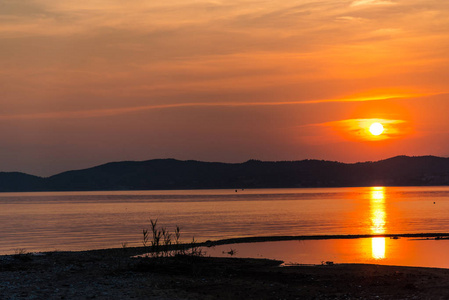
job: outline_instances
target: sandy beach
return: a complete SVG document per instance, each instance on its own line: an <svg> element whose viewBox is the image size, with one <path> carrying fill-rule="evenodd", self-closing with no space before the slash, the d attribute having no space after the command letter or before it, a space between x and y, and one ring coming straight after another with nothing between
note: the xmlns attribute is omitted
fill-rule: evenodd
<svg viewBox="0 0 449 300"><path fill-rule="evenodd" d="M443 269L359 264L309 265L281 266L281 261L257 259L219 258L191 256L181 256L162 258L131 258L145 252L145 248L119 248L74 252L49 252L45 253L5 255L0 257L0 294L2 299L441 299L449 297L449 269Z"/></svg>

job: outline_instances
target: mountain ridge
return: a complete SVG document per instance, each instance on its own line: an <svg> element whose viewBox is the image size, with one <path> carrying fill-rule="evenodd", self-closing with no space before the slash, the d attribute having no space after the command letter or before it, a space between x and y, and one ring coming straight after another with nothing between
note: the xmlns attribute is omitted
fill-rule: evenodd
<svg viewBox="0 0 449 300"><path fill-rule="evenodd" d="M252 159L242 163L207 162L194 160L178 160L171 158L140 161L127 161L111 162L89 168L77 170L70 170L47 177L41 177L19 172L0 172L0 192L51 191L85 191L108 190L146 190L177 189L278 188L311 187L341 187L382 185L387 186L406 186L449 185L449 158L433 156L409 156L401 155L382 160L351 163L312 159L296 161L262 161Z"/></svg>

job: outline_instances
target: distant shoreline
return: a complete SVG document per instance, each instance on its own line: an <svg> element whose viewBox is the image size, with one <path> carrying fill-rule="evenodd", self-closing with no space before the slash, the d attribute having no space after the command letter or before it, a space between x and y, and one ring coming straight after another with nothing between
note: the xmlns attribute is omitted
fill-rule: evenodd
<svg viewBox="0 0 449 300"><path fill-rule="evenodd" d="M173 159L156 159L145 161L126 161L109 163L86 169L68 171L48 177L40 177L18 172L0 172L0 192L79 191L112 191L135 190L181 190L204 189L233 189L278 188L391 186L449 186L449 158L430 156L411 157L407 156L397 156L391 158L374 162L347 163L319 160L284 161L266 161L252 160L242 163L227 163L194 161L190 160L184 161Z"/></svg>

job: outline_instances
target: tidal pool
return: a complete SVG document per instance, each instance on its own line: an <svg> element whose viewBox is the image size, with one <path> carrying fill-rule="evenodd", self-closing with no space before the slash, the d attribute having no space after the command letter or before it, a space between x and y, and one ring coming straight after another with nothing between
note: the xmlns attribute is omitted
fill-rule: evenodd
<svg viewBox="0 0 449 300"><path fill-rule="evenodd" d="M264 258L282 260L286 264L319 264L328 262L339 263L362 263L424 267L449 268L449 240L443 239L432 239L404 238L394 239L386 237L374 237L372 238L340 239L314 240L304 240L269 242L247 243L222 245L203 249L208 256L252 258Z"/></svg>

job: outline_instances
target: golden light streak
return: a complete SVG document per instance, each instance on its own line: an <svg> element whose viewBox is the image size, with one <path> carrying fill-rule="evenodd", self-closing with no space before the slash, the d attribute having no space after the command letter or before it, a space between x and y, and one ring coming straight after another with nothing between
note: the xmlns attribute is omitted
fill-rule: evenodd
<svg viewBox="0 0 449 300"><path fill-rule="evenodd" d="M385 202L384 187L372 187L370 192L371 194L370 206L371 214L371 222L372 224L371 229L372 233L377 234L381 234L385 233L385 221L386 217L385 206Z"/></svg>
<svg viewBox="0 0 449 300"><path fill-rule="evenodd" d="M370 199L371 221L371 232L374 234L381 234L385 233L386 216L384 187L372 187L370 191ZM377 259L385 259L385 237L376 237L372 239L372 258Z"/></svg>

